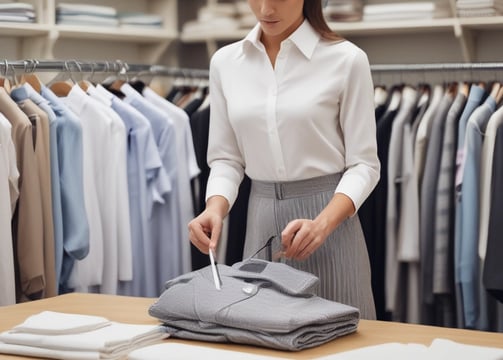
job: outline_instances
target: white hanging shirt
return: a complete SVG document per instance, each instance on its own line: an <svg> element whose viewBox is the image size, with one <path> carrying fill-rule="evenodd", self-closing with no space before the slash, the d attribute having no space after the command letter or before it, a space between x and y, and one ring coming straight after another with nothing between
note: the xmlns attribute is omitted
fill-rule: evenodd
<svg viewBox="0 0 503 360"><path fill-rule="evenodd" d="M0 200L0 234L0 306L11 305L16 303L15 278L13 253L11 221L13 211L19 195L18 186L19 173L16 162L16 155L13 142L11 136L11 124L1 112L0 115Z"/></svg>

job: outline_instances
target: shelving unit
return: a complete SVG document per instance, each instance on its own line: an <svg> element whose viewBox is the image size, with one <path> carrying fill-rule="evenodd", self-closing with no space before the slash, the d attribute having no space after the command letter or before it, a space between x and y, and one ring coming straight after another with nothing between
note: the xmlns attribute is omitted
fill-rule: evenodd
<svg viewBox="0 0 503 360"><path fill-rule="evenodd" d="M84 2L99 5L113 6L120 11L134 12L139 11L163 16L163 29L83 26L79 25L57 25L55 19L55 11L59 0L31 0L37 11L37 24L0 23L0 37L4 39L15 39L17 47L16 58L22 59L26 58L49 59L64 57L87 58L103 58L103 49L113 49L108 56L134 62L157 63L171 43L178 39L178 0L165 0L105 1L93 0ZM60 43L70 44L71 54L67 54L61 48ZM127 51L123 53L117 50L119 42ZM84 3L83 1L69 0L61 0L61 2Z"/></svg>
<svg viewBox="0 0 503 360"><path fill-rule="evenodd" d="M346 38L357 43L362 43L364 50L368 50L370 59L374 53L379 52L375 58L382 59L384 53L388 51L390 56L401 53L390 48L392 45L395 49L411 47L409 53L413 54L415 51L424 56L420 51L430 51L431 61L444 61L446 57L456 62L493 61L500 60L501 50L494 50L495 54L493 58L485 59L479 59L478 44L487 33L503 34L503 16L470 18L461 18L456 16L456 9L455 0L442 0L444 6L450 9L451 17L420 20L406 20L359 22L329 22L330 27ZM224 33L216 31L203 34L186 34L181 31L180 40L183 44L205 44L209 59L216 49L224 43L241 39L249 32L245 29L230 33ZM428 39L436 45L431 49L416 49L428 45ZM385 3L393 2L393 0L371 0L366 3ZM420 37L421 43L416 45L412 40ZM390 59L391 62L400 62L402 59ZM215 0L207 0L207 4L215 3ZM382 44L383 48L379 49L377 44ZM439 60L435 59L435 55L439 55ZM419 60L425 62L427 58ZM389 41L395 41L394 45Z"/></svg>
<svg viewBox="0 0 503 360"><path fill-rule="evenodd" d="M160 15L165 20L163 29L117 28L86 26L57 25L55 19L55 12L58 2L83 3L83 0L24 0L33 4L37 12L37 24L0 23L0 46L3 50L4 56L10 59L24 59L29 58L44 59L65 58L121 60L137 63L159 63L186 66L183 62L190 59L190 66L201 68L207 67L210 57L222 45L242 38L250 31L246 28L231 32L218 30L197 34L183 33L180 29L185 21L193 20L186 15L195 16L199 7L233 0L137 0L133 1L109 0L87 0L86 4L112 6L121 11L138 11ZM408 20L361 22L330 22L330 27L364 49L373 63L434 62L459 62L500 61L503 56L503 47L496 46L503 32L503 16L476 18L456 18L455 0L441 0L445 6L450 6L451 17L426 20ZM369 3L380 3L400 0L365 0Z"/></svg>

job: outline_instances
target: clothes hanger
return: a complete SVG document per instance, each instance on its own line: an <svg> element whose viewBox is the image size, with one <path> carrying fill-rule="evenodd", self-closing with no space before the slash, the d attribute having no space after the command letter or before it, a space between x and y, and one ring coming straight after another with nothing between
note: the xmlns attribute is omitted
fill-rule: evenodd
<svg viewBox="0 0 503 360"><path fill-rule="evenodd" d="M22 74L16 87L20 86L25 83L30 84L33 89L40 94L42 86L42 82L38 76L34 73L36 70L38 64L38 60L25 60L24 63L24 73Z"/></svg>
<svg viewBox="0 0 503 360"><path fill-rule="evenodd" d="M499 106L503 98L503 86L500 86L500 88L497 93L495 97L496 102Z"/></svg>
<svg viewBox="0 0 503 360"><path fill-rule="evenodd" d="M4 63L4 72L0 78L0 87L2 87L7 91L5 92L10 93L11 89L11 85L10 81L7 76L8 68L9 65L7 60L5 58Z"/></svg>
<svg viewBox="0 0 503 360"><path fill-rule="evenodd" d="M499 82L495 81L492 85L490 95L493 99L496 99L500 90L501 86L501 84Z"/></svg>
<svg viewBox="0 0 503 360"><path fill-rule="evenodd" d="M81 74L82 74L82 79L77 83L80 87L80 88L86 92L87 92L90 87L94 87L94 85L92 81L93 76L94 78L95 70L95 63L91 64L91 73L88 79L84 79L83 72L81 67L80 64L77 63L77 65Z"/></svg>
<svg viewBox="0 0 503 360"><path fill-rule="evenodd" d="M73 78L73 74L69 66L67 60L64 63L64 70L58 73L52 80L47 83L47 86L59 97L67 97L75 82Z"/></svg>
<svg viewBox="0 0 503 360"><path fill-rule="evenodd" d="M103 86L110 91L115 94L119 96L125 96L121 91L122 85L129 82L128 73L129 67L127 63L117 60L120 67L118 71L117 71L115 75L110 76L102 82L102 86Z"/></svg>
<svg viewBox="0 0 503 360"><path fill-rule="evenodd" d="M128 83L137 91L141 94L142 94L144 89L150 84L154 76L153 75L150 71L141 71L134 75ZM147 78L147 80L143 79Z"/></svg>

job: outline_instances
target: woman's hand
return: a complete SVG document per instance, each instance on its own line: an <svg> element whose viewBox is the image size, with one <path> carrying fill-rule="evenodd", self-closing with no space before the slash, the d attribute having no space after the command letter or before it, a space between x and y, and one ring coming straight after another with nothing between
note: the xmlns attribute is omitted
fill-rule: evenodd
<svg viewBox="0 0 503 360"><path fill-rule="evenodd" d="M298 260L304 260L316 251L324 242L328 235L327 230L321 224L317 224L314 220L304 219L297 219L288 223L287 225L281 234L281 238L284 256Z"/></svg>
<svg viewBox="0 0 503 360"><path fill-rule="evenodd" d="M189 236L190 241L203 253L208 254L210 248L214 250L217 248L218 241L220 237L223 225L223 220L227 213L229 208L228 202L224 197L218 196L214 196L207 200L206 209L188 224Z"/></svg>
<svg viewBox="0 0 503 360"><path fill-rule="evenodd" d="M356 210L352 201L347 195L340 193L335 193L332 199L314 220L306 219L298 219L290 221L281 234L281 239L283 248L283 252L286 257L298 260L304 260L316 251L325 241L329 234L335 230L343 221L354 214Z"/></svg>

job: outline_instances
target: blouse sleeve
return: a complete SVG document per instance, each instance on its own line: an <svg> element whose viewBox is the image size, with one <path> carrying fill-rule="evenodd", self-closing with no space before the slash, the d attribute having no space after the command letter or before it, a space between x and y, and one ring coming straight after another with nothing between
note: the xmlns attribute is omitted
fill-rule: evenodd
<svg viewBox="0 0 503 360"><path fill-rule="evenodd" d="M346 167L342 178L337 187L336 192L343 193L351 198L357 211L376 185L380 176L380 164L377 153L376 126L374 107L373 83L370 71L370 66L366 54L360 50L355 53L347 75L340 105L340 122L344 138Z"/></svg>
<svg viewBox="0 0 503 360"><path fill-rule="evenodd" d="M225 197L228 201L231 208L234 203L238 194L239 186L244 176L244 161L240 150L228 115L226 99L222 84L222 75L219 68L224 62L218 60L223 58L218 51L214 55L210 63L210 89L209 94L211 107L207 159L210 171L206 192L206 200L215 195L220 195Z"/></svg>

